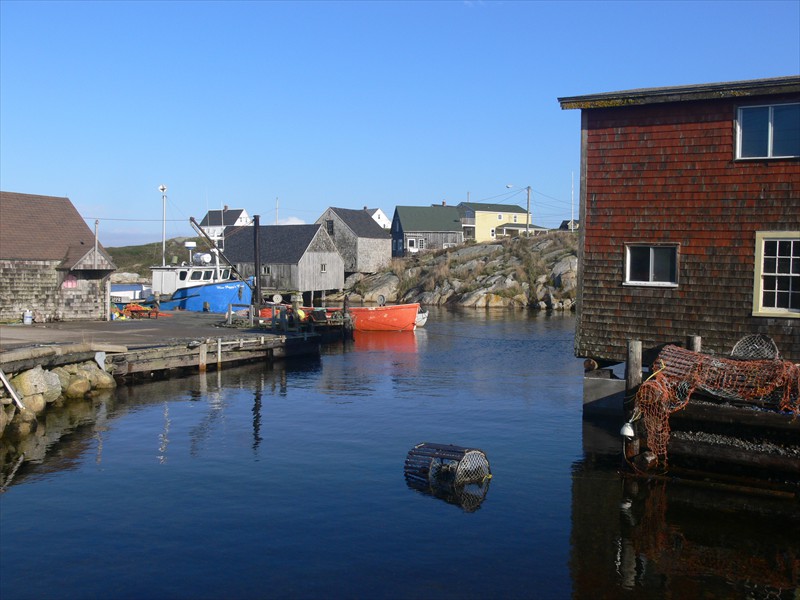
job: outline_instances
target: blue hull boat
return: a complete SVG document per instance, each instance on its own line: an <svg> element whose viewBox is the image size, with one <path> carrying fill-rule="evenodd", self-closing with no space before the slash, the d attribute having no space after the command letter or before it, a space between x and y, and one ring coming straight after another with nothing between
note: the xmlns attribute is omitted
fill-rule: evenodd
<svg viewBox="0 0 800 600"><path fill-rule="evenodd" d="M175 291L169 300L163 300L159 301L160 310L184 310L196 312L226 313L230 305L251 305L252 291L250 285L243 281L231 281L215 283L182 288Z"/></svg>

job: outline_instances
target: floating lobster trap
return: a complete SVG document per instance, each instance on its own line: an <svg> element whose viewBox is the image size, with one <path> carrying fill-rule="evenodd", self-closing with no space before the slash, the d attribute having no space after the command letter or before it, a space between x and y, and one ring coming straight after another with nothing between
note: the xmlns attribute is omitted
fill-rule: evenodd
<svg viewBox="0 0 800 600"><path fill-rule="evenodd" d="M418 491L435 496L450 503L458 505L470 513L478 508L485 498L492 475L488 459L482 450L457 446L431 443L416 444L409 452L405 461L404 473L408 486Z"/></svg>

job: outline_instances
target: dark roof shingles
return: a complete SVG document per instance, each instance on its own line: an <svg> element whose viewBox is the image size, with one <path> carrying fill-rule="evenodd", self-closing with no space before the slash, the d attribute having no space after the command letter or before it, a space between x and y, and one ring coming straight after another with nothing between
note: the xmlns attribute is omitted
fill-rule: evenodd
<svg viewBox="0 0 800 600"><path fill-rule="evenodd" d="M15 260L78 260L94 247L94 234L68 198L8 192L0 192L0 258ZM107 255L102 247L98 245L101 253Z"/></svg>

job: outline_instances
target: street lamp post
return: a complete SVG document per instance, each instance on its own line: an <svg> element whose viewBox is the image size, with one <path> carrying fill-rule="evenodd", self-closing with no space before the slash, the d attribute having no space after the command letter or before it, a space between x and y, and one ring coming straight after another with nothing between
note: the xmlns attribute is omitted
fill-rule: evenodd
<svg viewBox="0 0 800 600"><path fill-rule="evenodd" d="M163 217L162 220L162 266L166 266L166 199L166 195L167 187L163 184L161 184L158 189L162 194Z"/></svg>

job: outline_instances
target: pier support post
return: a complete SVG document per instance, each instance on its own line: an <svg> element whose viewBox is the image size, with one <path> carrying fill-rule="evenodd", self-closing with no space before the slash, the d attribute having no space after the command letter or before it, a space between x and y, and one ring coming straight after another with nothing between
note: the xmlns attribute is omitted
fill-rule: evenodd
<svg viewBox="0 0 800 600"><path fill-rule="evenodd" d="M627 356L625 374L626 385L625 386L625 394L623 404L623 409L625 420L629 421L632 419L635 407L635 396L642 382L642 342L639 340L629 340L627 344ZM624 449L626 457L630 459L638 454L640 450L639 436L638 435L632 439L626 439ZM638 430L636 424L634 424L634 431Z"/></svg>
<svg viewBox="0 0 800 600"><path fill-rule="evenodd" d="M688 349L694 352L701 352L702 344L702 340L701 336L695 335L687 336L687 349Z"/></svg>
<svg viewBox="0 0 800 600"><path fill-rule="evenodd" d="M626 419L630 419L633 413L634 403L634 397L638 389L642 382L642 342L639 340L629 340L627 344L627 355L625 375L626 385L624 405L624 411Z"/></svg>
<svg viewBox="0 0 800 600"><path fill-rule="evenodd" d="M206 372L207 366L207 356L208 344L204 341L199 347L199 352L198 367L200 372Z"/></svg>

